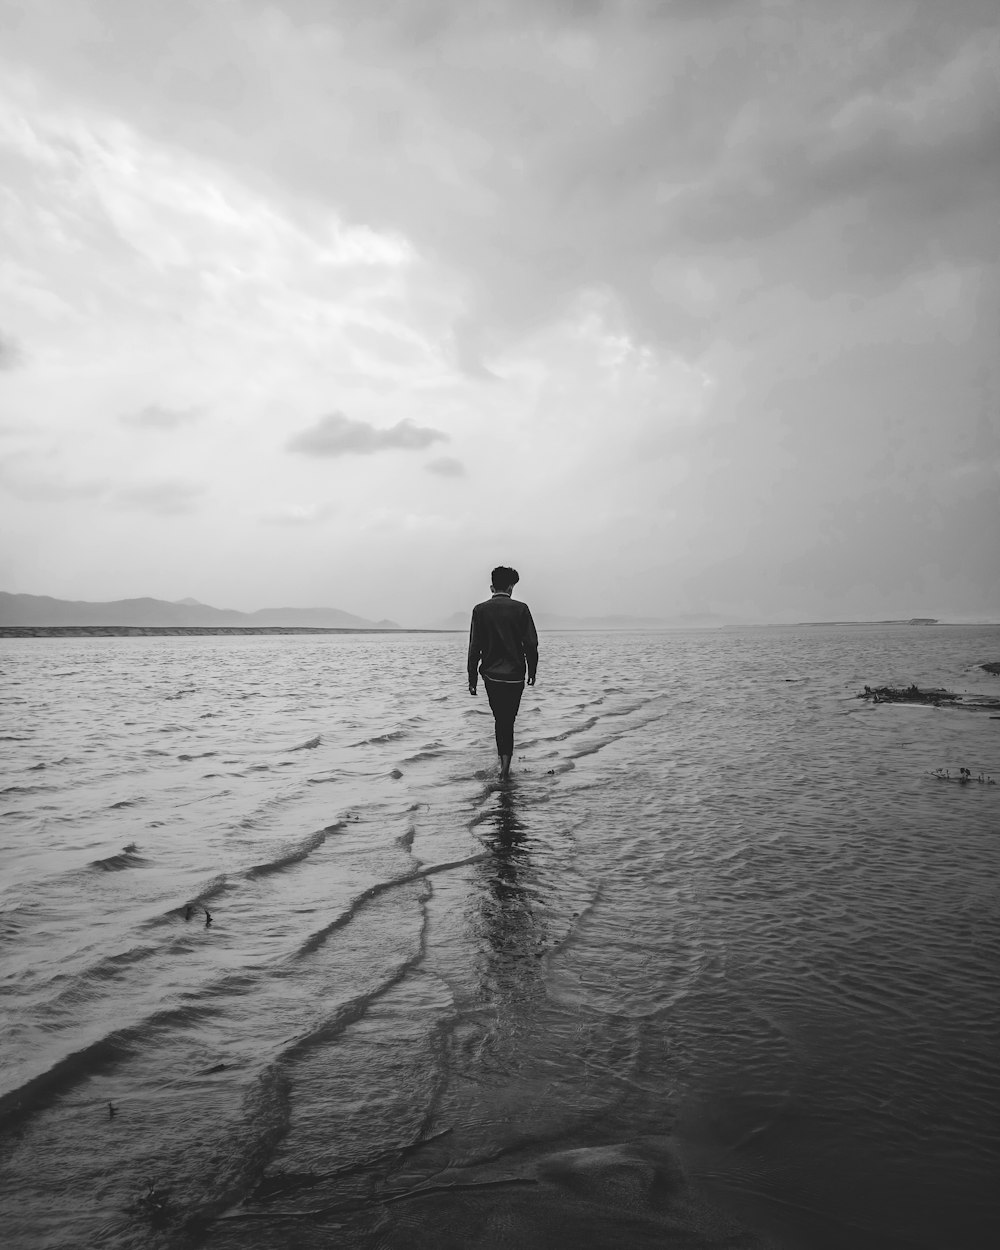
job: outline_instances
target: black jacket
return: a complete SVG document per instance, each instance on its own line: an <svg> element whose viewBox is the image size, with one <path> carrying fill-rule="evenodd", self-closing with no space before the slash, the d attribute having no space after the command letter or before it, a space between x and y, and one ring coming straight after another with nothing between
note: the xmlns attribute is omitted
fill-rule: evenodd
<svg viewBox="0 0 1000 1250"><path fill-rule="evenodd" d="M524 681L526 668L529 679L535 677L538 659L538 642L536 629L527 603L511 599L507 594L496 594L489 600L477 604L472 611L468 657L468 676L471 687L477 684L477 669L486 678L502 681Z"/></svg>

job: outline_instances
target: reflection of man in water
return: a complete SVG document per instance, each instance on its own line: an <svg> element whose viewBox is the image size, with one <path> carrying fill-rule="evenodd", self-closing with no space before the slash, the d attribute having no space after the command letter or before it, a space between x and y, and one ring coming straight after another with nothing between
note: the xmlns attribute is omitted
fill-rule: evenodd
<svg viewBox="0 0 1000 1250"><path fill-rule="evenodd" d="M483 994L480 1002L490 1001L506 1009L504 1026L495 1030L508 1042L516 1038L519 1031L534 1028L535 1016L533 1009L526 1017L517 1010L520 1003L527 1009L530 1000L545 996L536 961L546 952L547 928L544 914L536 914L535 903L543 896L544 888L532 863L532 839L515 805L516 791L504 786L497 791L495 808L484 808L477 828L482 831L482 842L489 852L475 868L480 881L478 932L483 941L484 960L479 964Z"/></svg>
<svg viewBox="0 0 1000 1250"><path fill-rule="evenodd" d="M468 660L469 694L477 695L477 667L483 678L495 722L496 745L500 761L500 780L508 779L513 751L514 724L524 688L526 671L528 685L535 685L538 656L537 634L529 608L525 603L511 599L512 591L519 578L517 570L499 565L491 574L492 599L476 604L472 614Z"/></svg>

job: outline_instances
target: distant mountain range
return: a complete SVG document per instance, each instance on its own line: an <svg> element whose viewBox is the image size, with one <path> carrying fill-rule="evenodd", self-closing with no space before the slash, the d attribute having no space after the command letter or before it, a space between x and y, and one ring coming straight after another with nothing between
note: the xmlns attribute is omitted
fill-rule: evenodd
<svg viewBox="0 0 1000 1250"><path fill-rule="evenodd" d="M0 592L0 626L114 626L191 628L228 626L249 628L276 627L370 629L400 629L400 625L390 620L373 621L335 608L284 608L264 609L251 613L216 608L189 598L175 603L148 597L107 602L69 601L43 596Z"/></svg>
<svg viewBox="0 0 1000 1250"><path fill-rule="evenodd" d="M662 618L656 617L617 615L580 617L540 612L533 615L537 628L543 630L664 630L722 628L736 623L735 619L708 613L691 613ZM428 628L447 630L466 630L470 626L471 610L463 612L456 612L444 620L436 622Z"/></svg>
<svg viewBox="0 0 1000 1250"><path fill-rule="evenodd" d="M107 602L71 601L44 596L0 592L0 627L85 627L210 628L214 627L281 628L402 629L397 622L386 619L375 621L333 608L268 608L249 613L209 606L191 598L173 602L148 597ZM666 618L623 615L581 617L541 612L534 615L539 630L658 630L722 628L736 621L716 614L686 614ZM427 625L427 629L467 631L472 608Z"/></svg>

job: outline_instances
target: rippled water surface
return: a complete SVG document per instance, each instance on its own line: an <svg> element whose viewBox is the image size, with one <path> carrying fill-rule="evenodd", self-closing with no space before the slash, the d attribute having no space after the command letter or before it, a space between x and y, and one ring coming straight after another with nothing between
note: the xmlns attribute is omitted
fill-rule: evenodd
<svg viewBox="0 0 1000 1250"><path fill-rule="evenodd" d="M866 685L911 683L1000 696L981 663L1000 659L998 628L855 627L664 634L553 634L542 637L539 683L522 701L512 784L498 789L489 706L464 690L464 637L456 635L28 639L2 641L2 911L0 919L0 1243L9 1247L578 1247L597 1246L956 1247L997 1245L1000 1099L1000 789L974 780L1000 771L1000 710L868 704L853 697ZM975 779L960 785L931 775L964 766Z"/></svg>

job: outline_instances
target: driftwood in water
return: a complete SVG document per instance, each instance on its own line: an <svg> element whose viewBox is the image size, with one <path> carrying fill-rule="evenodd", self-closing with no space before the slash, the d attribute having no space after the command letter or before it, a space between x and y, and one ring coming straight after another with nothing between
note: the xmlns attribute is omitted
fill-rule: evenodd
<svg viewBox="0 0 1000 1250"><path fill-rule="evenodd" d="M943 703L952 703L960 700L960 696L942 689L921 690L915 685L903 688L885 686L872 688L866 684L863 692L855 697L861 699L870 700L876 703L885 702L900 702L930 704L937 706Z"/></svg>

